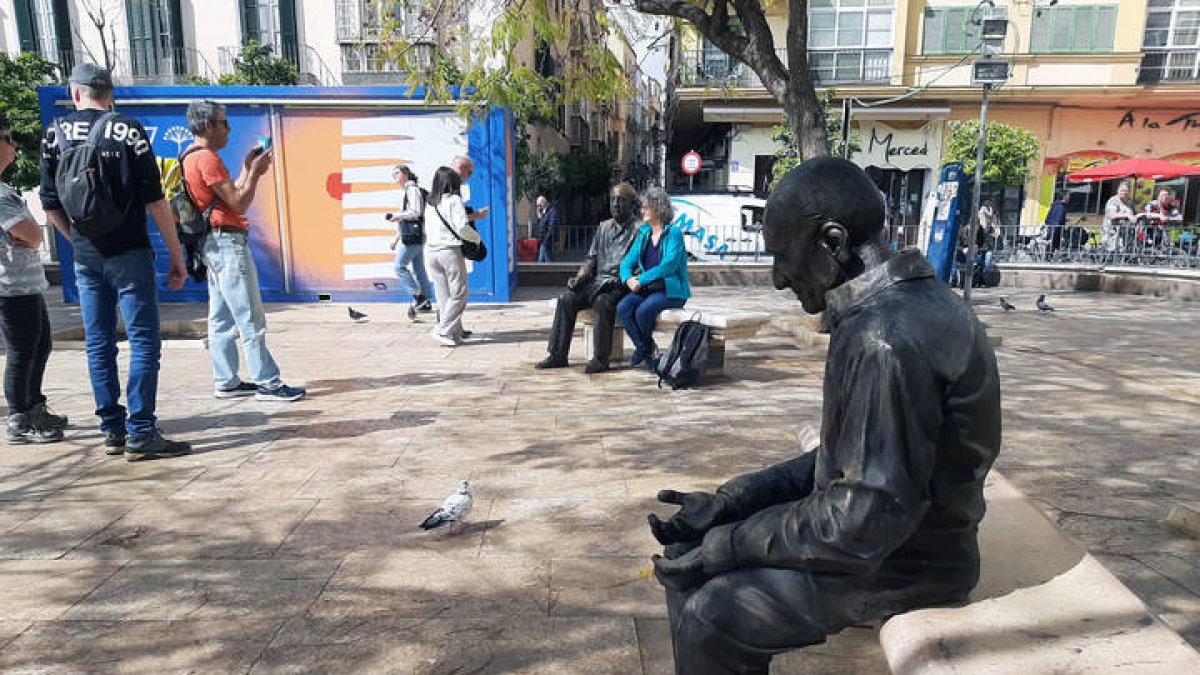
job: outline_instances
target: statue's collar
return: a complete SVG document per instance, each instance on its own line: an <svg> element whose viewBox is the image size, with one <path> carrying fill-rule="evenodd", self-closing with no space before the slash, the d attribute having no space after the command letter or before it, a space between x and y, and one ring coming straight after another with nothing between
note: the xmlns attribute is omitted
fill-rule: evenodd
<svg viewBox="0 0 1200 675"><path fill-rule="evenodd" d="M900 282L935 276L935 271L926 258L916 248L900 252L881 264L867 270L859 276L825 293L829 325L836 325L842 317L850 313L854 308L887 288Z"/></svg>

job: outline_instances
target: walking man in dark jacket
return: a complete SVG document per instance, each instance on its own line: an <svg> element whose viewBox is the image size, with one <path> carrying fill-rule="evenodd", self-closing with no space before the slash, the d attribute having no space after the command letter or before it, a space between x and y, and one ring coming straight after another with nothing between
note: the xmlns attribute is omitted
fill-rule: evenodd
<svg viewBox="0 0 1200 675"><path fill-rule="evenodd" d="M537 235L539 242L538 262L550 262L551 260L556 237L560 224L557 208L549 203L548 199L544 195L536 198L536 211L538 216Z"/></svg>
<svg viewBox="0 0 1200 675"><path fill-rule="evenodd" d="M683 507L667 521L650 515L651 531L667 549L654 559L656 576L666 588L677 674L684 675L766 674L774 654L819 643L851 624L881 619L918 607L961 601L975 585L980 571L976 528L984 513L983 482L1000 448L1000 395L996 361L983 330L970 309L935 277L933 268L918 251L891 252L880 240L884 207L867 175L847 160L820 157L787 173L768 201L765 216L766 245L774 257L775 287L792 289L808 313L824 311L831 329L820 443L792 460L728 481L714 493L663 491L658 498Z"/></svg>
<svg viewBox="0 0 1200 675"><path fill-rule="evenodd" d="M592 307L595 315L593 355L585 367L588 374L609 371L617 304L628 291L620 279L620 264L637 233L634 223L638 215L639 201L633 186L623 182L613 187L610 193L610 210L613 218L602 222L598 228L586 258L576 275L567 281L567 288L559 295L548 345L549 356L535 365L536 369L565 368L578 312Z"/></svg>

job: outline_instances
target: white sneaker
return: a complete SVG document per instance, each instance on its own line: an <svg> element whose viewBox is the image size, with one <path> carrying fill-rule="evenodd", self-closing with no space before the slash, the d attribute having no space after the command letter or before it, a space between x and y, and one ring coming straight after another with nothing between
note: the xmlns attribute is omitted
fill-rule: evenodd
<svg viewBox="0 0 1200 675"><path fill-rule="evenodd" d="M456 347L462 344L462 342L451 337L441 335L435 332L433 332L429 335L440 344L447 347Z"/></svg>

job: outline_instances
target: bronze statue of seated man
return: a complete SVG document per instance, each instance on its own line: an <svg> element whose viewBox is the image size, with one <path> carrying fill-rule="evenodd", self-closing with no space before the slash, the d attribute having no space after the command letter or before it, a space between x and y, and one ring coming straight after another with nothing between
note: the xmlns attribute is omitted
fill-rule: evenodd
<svg viewBox="0 0 1200 675"><path fill-rule="evenodd" d="M885 210L877 189L861 169L843 159L821 158L805 162L785 176L766 203L765 244L774 257L773 277L777 289L791 288L809 313L823 312L832 334L826 363L820 445L788 461L728 481L714 493L662 491L658 499L681 507L668 521L649 515L652 533L667 548L654 561L656 576L665 588L678 675L765 673L774 654L819 643L849 625L881 619L915 608L963 601L979 578L977 527L984 513L983 482L1001 446L1000 388L995 356L973 311L937 279L928 261L917 250L891 251L881 240Z"/></svg>
<svg viewBox="0 0 1200 675"><path fill-rule="evenodd" d="M628 291L620 279L620 264L637 233L635 225L640 210L637 193L630 184L621 182L610 190L610 210L612 217L599 225L586 258L575 276L568 280L566 289L559 295L548 343L549 356L535 365L539 369L566 367L577 314L582 310L592 308L595 316L593 357L585 366L586 373L597 373L609 370L609 362L616 319L616 305Z"/></svg>

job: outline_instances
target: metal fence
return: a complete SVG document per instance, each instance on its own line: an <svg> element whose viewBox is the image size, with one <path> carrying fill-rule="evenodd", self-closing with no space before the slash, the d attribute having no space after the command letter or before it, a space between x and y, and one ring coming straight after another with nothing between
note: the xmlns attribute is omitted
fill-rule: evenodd
<svg viewBox="0 0 1200 675"><path fill-rule="evenodd" d="M1042 228L1038 233L1022 235L1014 228L1007 228L988 242L987 247L996 262L1035 263L1058 263L1159 268L1200 269L1200 226L1158 227L1142 219L1132 222L1125 222L1106 228L1088 224L1082 217L1064 227L1051 229Z"/></svg>
<svg viewBox="0 0 1200 675"><path fill-rule="evenodd" d="M685 243L691 262L759 263L770 262L771 258L766 252L761 233L745 231L741 226L731 225L703 230L685 228ZM596 225L561 226L557 234L553 258L553 262L567 262L580 261L586 256L596 231Z"/></svg>

